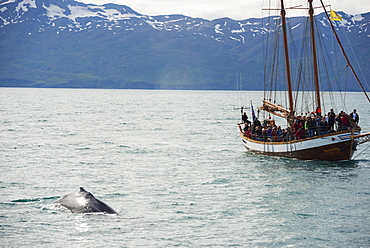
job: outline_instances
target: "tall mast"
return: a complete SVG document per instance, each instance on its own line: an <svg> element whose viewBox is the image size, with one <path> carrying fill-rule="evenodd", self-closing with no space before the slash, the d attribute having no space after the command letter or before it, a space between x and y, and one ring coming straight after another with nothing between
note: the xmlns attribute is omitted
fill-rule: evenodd
<svg viewBox="0 0 370 248"><path fill-rule="evenodd" d="M282 25L283 37L284 49L285 61L286 73L288 89L289 107L290 115L289 113L288 121L291 122L294 115L294 109L293 98L292 89L291 72L290 67L289 52L287 35L286 20L286 16L285 18L286 13L283 0L281 0L281 11Z"/></svg>
<svg viewBox="0 0 370 248"><path fill-rule="evenodd" d="M316 107L320 109L321 110L320 90L319 82L318 69L317 57L316 44L314 20L314 9L312 3L313 0L308 0L309 4L309 15L310 21L311 39L311 43L313 63L314 81L316 96Z"/></svg>

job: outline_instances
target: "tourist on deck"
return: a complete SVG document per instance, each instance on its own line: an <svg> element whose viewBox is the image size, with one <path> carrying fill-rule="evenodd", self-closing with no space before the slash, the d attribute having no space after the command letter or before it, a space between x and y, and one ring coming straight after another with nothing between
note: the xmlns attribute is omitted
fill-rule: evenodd
<svg viewBox="0 0 370 248"><path fill-rule="evenodd" d="M268 134L266 129L264 128L262 131L262 141L267 142L268 140Z"/></svg>
<svg viewBox="0 0 370 248"><path fill-rule="evenodd" d="M359 120L359 116L356 111L356 109L354 109L352 113L350 113L351 118L355 121L356 124L358 124Z"/></svg>
<svg viewBox="0 0 370 248"><path fill-rule="evenodd" d="M291 128L289 126L286 130L286 141L290 141L296 139L296 136L294 130Z"/></svg>
<svg viewBox="0 0 370 248"><path fill-rule="evenodd" d="M287 133L286 129L282 129L281 132L281 134L279 136L280 141L287 141Z"/></svg>
<svg viewBox="0 0 370 248"><path fill-rule="evenodd" d="M309 117L308 118L305 124L305 129L307 129L309 138L310 137L313 137L315 133L316 124L315 120L312 119L314 118Z"/></svg>
<svg viewBox="0 0 370 248"><path fill-rule="evenodd" d="M305 130L303 128L299 128L296 132L295 135L296 133L296 138L299 139L304 139L305 137Z"/></svg>
<svg viewBox="0 0 370 248"><path fill-rule="evenodd" d="M316 127L319 127L321 124L321 116L316 116L315 120L316 122Z"/></svg>
<svg viewBox="0 0 370 248"><path fill-rule="evenodd" d="M330 127L334 127L335 121L335 116L336 116L333 110L332 108L328 114L328 124Z"/></svg>
<svg viewBox="0 0 370 248"><path fill-rule="evenodd" d="M275 131L276 137L276 141L280 142L283 141L283 129L282 131L281 126L278 126Z"/></svg>
<svg viewBox="0 0 370 248"><path fill-rule="evenodd" d="M255 133L255 135L256 139L262 141L262 127L260 126L256 126Z"/></svg>
<svg viewBox="0 0 370 248"><path fill-rule="evenodd" d="M302 125L300 121L298 120L300 119L295 119L294 123L293 123L292 127L295 131L299 129L300 128L302 128Z"/></svg>
<svg viewBox="0 0 370 248"><path fill-rule="evenodd" d="M340 117L341 125L340 131L343 131L348 130L349 126L350 128L350 123L348 118L351 116L347 115L344 111L342 114L341 112L341 119Z"/></svg>
<svg viewBox="0 0 370 248"><path fill-rule="evenodd" d="M276 141L274 142L278 141L277 129L278 128L274 125L272 129L272 141Z"/></svg>
<svg viewBox="0 0 370 248"><path fill-rule="evenodd" d="M244 130L244 136L248 137L249 138L253 137L252 136L251 131L248 126L247 124L246 124L243 130Z"/></svg>
<svg viewBox="0 0 370 248"><path fill-rule="evenodd" d="M256 130L256 129L253 123L252 123L250 128L252 136L255 134Z"/></svg>
<svg viewBox="0 0 370 248"><path fill-rule="evenodd" d="M342 127L342 125L341 118L344 112L342 111L341 111L336 118L336 121L338 126L337 130L340 131L341 131Z"/></svg>
<svg viewBox="0 0 370 248"><path fill-rule="evenodd" d="M269 126L266 128L266 132L268 136L268 140L271 141L275 140L274 139L273 132L273 130L271 126Z"/></svg>
<svg viewBox="0 0 370 248"><path fill-rule="evenodd" d="M249 129L248 125L246 123L244 126L244 130L243 128L244 132L247 132Z"/></svg>
<svg viewBox="0 0 370 248"><path fill-rule="evenodd" d="M325 118L322 118L320 124L318 128L319 134L320 135L324 135L328 133L326 132L328 132L330 128L327 124L327 122Z"/></svg>
<svg viewBox="0 0 370 248"><path fill-rule="evenodd" d="M262 126L260 121L256 118L255 119L253 123L255 127L260 126Z"/></svg>
<svg viewBox="0 0 370 248"><path fill-rule="evenodd" d="M250 121L248 119L248 117L245 111L244 114L242 116L242 122L244 123L248 123L249 125Z"/></svg>

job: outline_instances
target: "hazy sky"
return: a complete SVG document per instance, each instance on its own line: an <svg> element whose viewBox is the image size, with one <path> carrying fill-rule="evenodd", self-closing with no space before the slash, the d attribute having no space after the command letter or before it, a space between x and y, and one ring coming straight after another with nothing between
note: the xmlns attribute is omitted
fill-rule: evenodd
<svg viewBox="0 0 370 248"><path fill-rule="evenodd" d="M199 17L207 19L214 19L224 17L229 17L236 20L240 20L255 17L267 16L268 12L261 9L268 6L270 1L275 3L279 1L273 0L76 0L86 3L101 4L110 3L114 3L128 6L141 14L152 15L181 14L192 17ZM336 11L343 11L349 14L356 14L370 12L370 0L324 0L325 4L331 4L331 8ZM285 7L296 6L300 4L306 4L308 0L285 0ZM293 9L289 15L300 15L303 13ZM317 0L313 0L315 5L319 5L321 1Z"/></svg>

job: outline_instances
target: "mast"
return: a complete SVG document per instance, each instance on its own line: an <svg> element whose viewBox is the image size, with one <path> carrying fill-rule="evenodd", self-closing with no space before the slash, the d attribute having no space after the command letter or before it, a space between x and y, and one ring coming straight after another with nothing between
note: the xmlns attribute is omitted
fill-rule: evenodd
<svg viewBox="0 0 370 248"><path fill-rule="evenodd" d="M294 109L293 98L292 89L291 72L290 67L289 52L287 35L286 20L286 16L285 18L286 13L283 0L281 0L281 9L282 27L283 35L284 51L285 61L286 73L288 89L289 109L290 113L288 119L288 121L291 125L292 119L294 115Z"/></svg>
<svg viewBox="0 0 370 248"><path fill-rule="evenodd" d="M314 20L314 9L312 3L313 0L308 0L309 4L309 17L310 21L311 41L311 45L313 62L314 82L316 97L316 107L320 109L321 110L320 90L319 82L318 69L317 57L316 44Z"/></svg>

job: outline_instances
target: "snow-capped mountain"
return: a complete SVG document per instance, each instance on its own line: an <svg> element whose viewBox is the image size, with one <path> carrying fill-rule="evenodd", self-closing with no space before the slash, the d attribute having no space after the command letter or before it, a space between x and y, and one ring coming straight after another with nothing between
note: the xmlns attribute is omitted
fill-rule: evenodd
<svg viewBox="0 0 370 248"><path fill-rule="evenodd" d="M66 86L73 87L124 87L231 89L235 87L235 74L244 73L255 80L244 83L250 88L260 89L260 58L262 53L261 38L272 31L267 24L267 19L249 19L238 21L226 18L213 20L208 20L179 15L157 16L143 15L126 6L114 4L98 5L86 4L71 0L6 0L0 3L0 50L3 58L0 64L0 85ZM369 28L370 13L352 16L341 13L345 20L337 24L361 49L360 54L369 54L370 34ZM298 31L303 27L301 18L293 18L288 21ZM324 14L319 14L319 23L329 31ZM364 63L368 64L368 58Z"/></svg>
<svg viewBox="0 0 370 248"><path fill-rule="evenodd" d="M161 16L153 16L142 15L134 11L130 7L113 4L108 4L101 6L89 4L85 4L71 0L54 0L50 1L40 0L24 0L22 1L10 0L0 4L1 17L0 22L0 28L11 27L17 24L25 24L32 25L32 29L26 31L40 32L52 31L58 34L62 32L76 32L101 30L112 31L112 34L139 29L149 28L161 31L184 33L202 36L220 41L227 39L239 41L243 41L248 35L253 36L257 33L262 33L265 31L259 27L258 22L251 22L251 20L241 21L238 22L230 19L224 19L213 21L197 18L193 18L179 15ZM27 33L32 36L32 32Z"/></svg>

